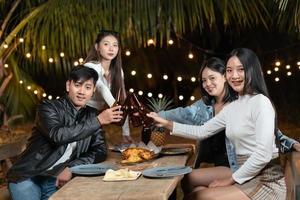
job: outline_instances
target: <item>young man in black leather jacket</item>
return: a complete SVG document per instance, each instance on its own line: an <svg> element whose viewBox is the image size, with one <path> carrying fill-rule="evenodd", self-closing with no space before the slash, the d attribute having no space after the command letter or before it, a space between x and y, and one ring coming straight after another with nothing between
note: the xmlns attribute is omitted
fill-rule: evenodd
<svg viewBox="0 0 300 200"><path fill-rule="evenodd" d="M37 110L36 124L33 130L32 135L28 142L26 150L21 154L16 163L12 166L7 175L8 185L11 195L14 200L39 199L48 199L57 189L61 187L72 178L72 174L69 168L77 165L102 162L106 159L107 151L102 125L120 121L122 113L119 106L108 109L98 114L96 109L86 105L95 91L95 84L98 78L97 72L91 68L79 66L73 68L67 81L66 86L67 95L59 99L43 101Z"/></svg>

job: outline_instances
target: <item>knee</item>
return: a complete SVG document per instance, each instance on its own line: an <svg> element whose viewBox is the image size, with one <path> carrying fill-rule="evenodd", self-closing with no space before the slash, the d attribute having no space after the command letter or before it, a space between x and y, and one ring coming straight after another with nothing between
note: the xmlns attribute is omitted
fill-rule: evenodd
<svg viewBox="0 0 300 200"><path fill-rule="evenodd" d="M9 183L8 186L9 191L11 196L13 200L31 200L40 198L41 194L41 192L39 188L30 181L22 181L24 182L16 183Z"/></svg>

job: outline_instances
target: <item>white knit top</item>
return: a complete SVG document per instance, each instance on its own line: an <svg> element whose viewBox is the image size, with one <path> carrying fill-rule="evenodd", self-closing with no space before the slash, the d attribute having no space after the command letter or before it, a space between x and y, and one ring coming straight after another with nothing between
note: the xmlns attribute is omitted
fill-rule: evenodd
<svg viewBox="0 0 300 200"><path fill-rule="evenodd" d="M226 135L235 146L237 155L248 155L250 156L246 162L234 173L232 177L236 182L241 184L257 175L266 165L271 159L278 156L278 149L275 144L274 126L275 124L275 113L272 104L268 98L260 93L256 95L247 95L241 96L236 100L224 107L221 112L202 126L185 125L174 122L172 134L174 135L200 139L204 139L219 132L221 130L226 129Z"/></svg>
<svg viewBox="0 0 300 200"><path fill-rule="evenodd" d="M94 95L91 99L87 104L88 105L95 108L99 110L102 110L106 104L110 107L113 105L116 100L115 99L112 94L110 89L111 87L111 83L107 81L104 76L104 70L101 64L102 63L97 63L89 62L84 64L84 66L91 68L97 71L99 77L96 83L96 91ZM123 135L129 135L129 125L128 116L122 128L122 131ZM123 73L122 74L122 78L124 78Z"/></svg>

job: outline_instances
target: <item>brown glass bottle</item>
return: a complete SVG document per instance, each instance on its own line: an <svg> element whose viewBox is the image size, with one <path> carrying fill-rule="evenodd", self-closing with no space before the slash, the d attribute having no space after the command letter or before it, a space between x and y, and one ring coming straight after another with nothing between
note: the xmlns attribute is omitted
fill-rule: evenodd
<svg viewBox="0 0 300 200"><path fill-rule="evenodd" d="M131 94L130 103L132 114L131 113L132 121L133 125L136 126L150 127L153 123L153 122L152 118L147 117L147 115L146 114L150 112L138 99L134 93Z"/></svg>
<svg viewBox="0 0 300 200"><path fill-rule="evenodd" d="M150 140L151 136L151 129L152 128L148 127L143 126L141 133L141 141L147 145Z"/></svg>
<svg viewBox="0 0 300 200"><path fill-rule="evenodd" d="M116 122L113 123L119 126L123 126L125 122L127 115L127 113L124 106L121 105L120 111L124 112L123 113L122 115L122 119L120 121ZM120 105L118 101L115 101L113 105L112 106L112 107L119 106Z"/></svg>

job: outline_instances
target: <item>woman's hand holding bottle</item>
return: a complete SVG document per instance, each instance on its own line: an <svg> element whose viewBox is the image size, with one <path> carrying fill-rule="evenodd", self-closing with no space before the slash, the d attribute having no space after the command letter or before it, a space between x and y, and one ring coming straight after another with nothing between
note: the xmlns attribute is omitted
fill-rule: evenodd
<svg viewBox="0 0 300 200"><path fill-rule="evenodd" d="M169 129L171 132L173 129L173 122L160 117L159 116L158 114L154 112L151 112L147 114L147 118L148 117L152 118L156 123L154 124L159 127L163 127Z"/></svg>

